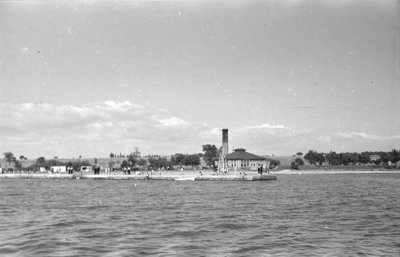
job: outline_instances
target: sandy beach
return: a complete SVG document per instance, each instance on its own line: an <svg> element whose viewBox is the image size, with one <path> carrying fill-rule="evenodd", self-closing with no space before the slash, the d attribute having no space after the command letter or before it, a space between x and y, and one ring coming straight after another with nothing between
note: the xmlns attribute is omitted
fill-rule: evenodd
<svg viewBox="0 0 400 257"><path fill-rule="evenodd" d="M173 171L153 172L145 172L141 174L134 174L128 175L121 172L118 172L106 174L85 174L45 173L22 173L4 174L0 174L0 178L9 179L98 179L127 180L193 180L191 181L198 180L274 180L277 178L272 174L265 174L261 176L254 171L246 172L245 174L237 172L236 173L222 174L217 175L212 170L205 170L203 171Z"/></svg>

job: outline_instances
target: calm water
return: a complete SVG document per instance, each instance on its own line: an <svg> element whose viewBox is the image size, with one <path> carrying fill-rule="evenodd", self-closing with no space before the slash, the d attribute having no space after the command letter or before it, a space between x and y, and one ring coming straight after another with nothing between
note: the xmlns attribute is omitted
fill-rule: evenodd
<svg viewBox="0 0 400 257"><path fill-rule="evenodd" d="M168 256L172 255L191 256L400 256L400 174L338 174L334 175L280 175L277 181L257 182L132 181L76 180L22 180L0 179L0 256L120 256L147 255Z"/></svg>

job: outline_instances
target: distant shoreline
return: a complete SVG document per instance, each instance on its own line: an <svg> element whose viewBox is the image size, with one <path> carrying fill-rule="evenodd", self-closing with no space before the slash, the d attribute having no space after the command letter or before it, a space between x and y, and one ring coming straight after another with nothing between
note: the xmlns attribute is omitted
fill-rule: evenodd
<svg viewBox="0 0 400 257"><path fill-rule="evenodd" d="M398 169L378 170L338 170L334 169L330 170L290 170L286 169L288 170L271 171L270 174L278 175L281 174L310 174L322 174L320 175L327 174L374 174L372 173L381 174L385 174L385 173L389 174L394 173L399 173L400 175L400 170Z"/></svg>
<svg viewBox="0 0 400 257"><path fill-rule="evenodd" d="M180 171L174 170L172 171L164 171L161 175L158 171L151 175L151 172L145 172L139 175L133 174L129 175L121 172L109 173L103 173L95 176L93 173L84 174L74 173L76 174L56 173L8 173L0 174L0 179L84 179L129 180L201 180L201 178L212 180L236 180L242 176L245 181L244 177L250 178L253 176L258 176L257 171L245 171L246 175L239 173L230 172L229 174L221 175L216 175L210 170L205 170L201 173L198 171ZM270 170L269 173L264 172L265 175L279 176L280 175L323 175L346 174L391 174L400 173L400 169L382 170L373 169L369 170L341 170L337 169L327 170L320 169L304 170L294 170L284 169L282 170Z"/></svg>

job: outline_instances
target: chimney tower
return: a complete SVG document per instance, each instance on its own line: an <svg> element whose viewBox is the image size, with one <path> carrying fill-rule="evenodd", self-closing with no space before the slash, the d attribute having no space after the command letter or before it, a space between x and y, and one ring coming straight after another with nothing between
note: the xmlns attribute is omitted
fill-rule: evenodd
<svg viewBox="0 0 400 257"><path fill-rule="evenodd" d="M228 142L228 129L222 129L222 156L224 156L229 153Z"/></svg>

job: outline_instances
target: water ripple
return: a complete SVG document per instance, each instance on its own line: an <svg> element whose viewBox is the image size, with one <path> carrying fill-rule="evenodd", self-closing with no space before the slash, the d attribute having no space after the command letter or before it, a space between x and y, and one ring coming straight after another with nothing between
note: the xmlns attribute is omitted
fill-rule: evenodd
<svg viewBox="0 0 400 257"><path fill-rule="evenodd" d="M338 175L310 175L298 176L282 175L273 183L221 182L193 183L165 181L45 180L3 180L0 189L0 218L0 255L9 256L130 256L134 255L179 256L361 256L398 256L400 247L398 240L400 236L400 174L342 174Z"/></svg>

